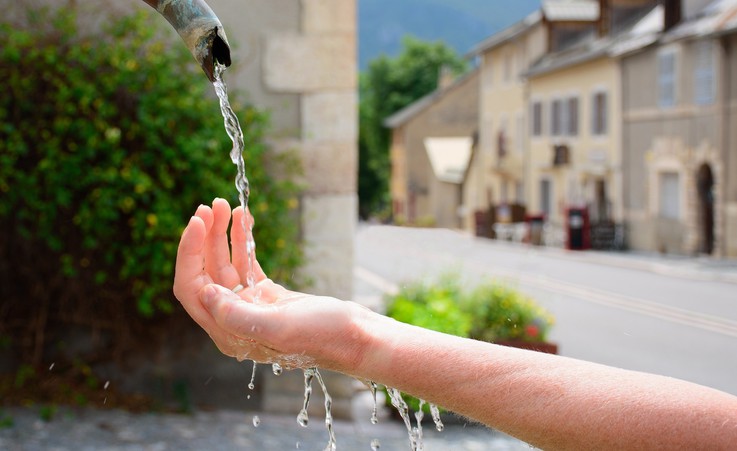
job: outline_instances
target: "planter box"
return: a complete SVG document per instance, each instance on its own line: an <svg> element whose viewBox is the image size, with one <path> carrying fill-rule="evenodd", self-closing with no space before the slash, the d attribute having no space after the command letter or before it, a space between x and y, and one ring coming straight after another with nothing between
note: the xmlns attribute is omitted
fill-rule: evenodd
<svg viewBox="0 0 737 451"><path fill-rule="evenodd" d="M554 343L546 342L530 342L522 341L510 340L508 341L499 341L494 344L498 345L512 347L546 353L551 354L558 354L558 345Z"/></svg>

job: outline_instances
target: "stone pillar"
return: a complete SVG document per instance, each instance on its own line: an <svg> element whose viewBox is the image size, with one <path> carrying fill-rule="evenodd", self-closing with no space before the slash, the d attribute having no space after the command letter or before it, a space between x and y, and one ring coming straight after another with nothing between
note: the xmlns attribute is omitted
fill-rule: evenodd
<svg viewBox="0 0 737 451"><path fill-rule="evenodd" d="M299 133L295 136L274 139L277 146L298 150L302 158L305 190L302 200L302 225L306 257L303 275L313 283L307 289L313 293L347 299L352 297L353 240L357 215L357 135L356 0L301 0L300 30L270 34L263 42L262 79L268 91L299 95ZM265 377L263 407L265 411L297 414L302 403L303 379L301 371L291 371L277 377ZM349 417L355 381L340 375L323 372L328 390L333 399L334 417ZM322 391L315 385L312 407L317 408L323 404Z"/></svg>

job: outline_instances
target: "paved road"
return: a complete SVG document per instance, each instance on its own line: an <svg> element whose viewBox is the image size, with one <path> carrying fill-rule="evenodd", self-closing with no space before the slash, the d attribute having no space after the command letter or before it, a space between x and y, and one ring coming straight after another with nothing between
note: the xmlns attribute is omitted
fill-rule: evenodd
<svg viewBox="0 0 737 451"><path fill-rule="evenodd" d="M291 417L232 411L200 412L190 415L131 414L126 412L109 410L105 411L66 409L59 411L52 422L42 421L38 412L32 408L17 408L2 412L13 418L14 426L0 428L0 449L11 451L38 451L43 450L66 451L182 451L223 450L271 451L300 450L319 451L326 448L328 435L321 421L314 418L308 428L302 428L297 424L295 415ZM448 425L443 432L437 432L426 424L424 430L425 451L486 451L518 451L529 449L528 445L482 427L460 424ZM372 441L377 440L381 451L408 451L410 447L404 426L395 421L382 421L377 426L365 421L350 422L338 421L335 425L337 450L371 450ZM253 423L257 415L259 419L258 426Z"/></svg>
<svg viewBox="0 0 737 451"><path fill-rule="evenodd" d="M657 373L688 380L737 394L737 263L702 259L668 258L631 254L573 253L555 249L537 248L476 238L454 231L439 229L415 229L384 226L362 225L358 230L356 242L356 299L380 309L380 293L394 290L402 283L422 277L431 277L450 271L462 273L470 285L489 278L505 279L532 295L554 314L557 322L551 338L560 345L561 354L620 367Z"/></svg>

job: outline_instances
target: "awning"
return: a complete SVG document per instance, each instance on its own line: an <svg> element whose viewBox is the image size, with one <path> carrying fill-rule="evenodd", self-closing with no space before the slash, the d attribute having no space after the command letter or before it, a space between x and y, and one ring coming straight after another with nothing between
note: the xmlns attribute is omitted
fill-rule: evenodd
<svg viewBox="0 0 737 451"><path fill-rule="evenodd" d="M424 138L424 144L435 175L438 180L449 183L460 184L462 183L471 158L473 139L470 137L443 137L441 138Z"/></svg>

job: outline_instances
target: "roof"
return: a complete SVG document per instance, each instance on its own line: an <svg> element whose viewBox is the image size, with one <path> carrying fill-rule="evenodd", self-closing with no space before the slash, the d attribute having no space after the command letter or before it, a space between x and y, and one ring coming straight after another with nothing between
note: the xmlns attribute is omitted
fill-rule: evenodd
<svg viewBox="0 0 737 451"><path fill-rule="evenodd" d="M424 139L424 144L434 173L437 179L441 181L456 184L462 183L464 178L471 158L473 142L473 137L430 137Z"/></svg>
<svg viewBox="0 0 737 451"><path fill-rule="evenodd" d="M583 35L570 47L562 51L546 54L532 66L526 75L532 77L579 64L598 58L606 56L618 56L632 46L637 47L649 44L656 41L662 27L663 19L663 10L661 5L656 5L649 9L645 9L632 20L625 24L617 34L601 38L597 38L594 31Z"/></svg>
<svg viewBox="0 0 737 451"><path fill-rule="evenodd" d="M665 42L686 38L693 38L726 33L737 30L737 0L715 0L706 7L694 18L678 25L668 32L664 38Z"/></svg>
<svg viewBox="0 0 737 451"><path fill-rule="evenodd" d="M388 128L396 128L402 125L438 101L446 94L472 79L479 71L478 67L471 70L457 79L449 86L444 88L440 88L408 105L404 108L392 114L383 121L383 125Z"/></svg>
<svg viewBox="0 0 737 451"><path fill-rule="evenodd" d="M523 19L493 35L482 41L471 49L466 55L467 57L476 55L493 49L515 39L519 36L525 33L536 25L542 22L542 13L539 9L534 11Z"/></svg>
<svg viewBox="0 0 737 451"><path fill-rule="evenodd" d="M649 17L644 18L638 26L634 27L631 33L611 47L609 54L616 57L636 52L658 42L670 42L681 39L702 37L737 32L737 0L715 0L709 4L693 18L678 25L663 35L663 13L662 6L658 6Z"/></svg>
<svg viewBox="0 0 737 451"><path fill-rule="evenodd" d="M546 0L542 2L542 11L546 20L555 22L558 21L568 21L589 22L598 20L599 16L599 2L588 0Z"/></svg>

